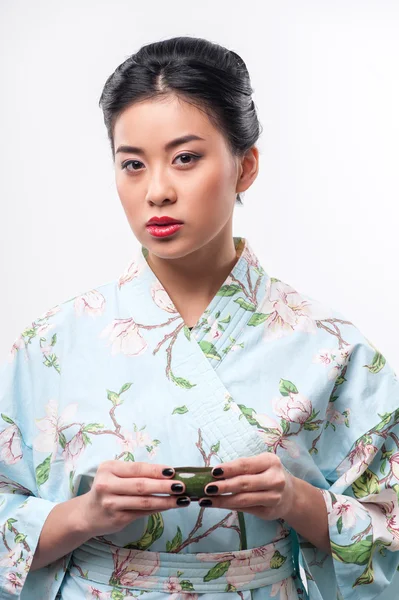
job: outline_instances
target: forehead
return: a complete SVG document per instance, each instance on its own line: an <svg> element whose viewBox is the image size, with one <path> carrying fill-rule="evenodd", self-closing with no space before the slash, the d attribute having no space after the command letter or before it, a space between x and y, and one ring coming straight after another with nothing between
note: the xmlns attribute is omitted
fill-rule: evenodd
<svg viewBox="0 0 399 600"><path fill-rule="evenodd" d="M206 113L195 106L174 95L165 97L138 102L124 109L115 121L114 130L114 138L115 144L132 142L149 146L151 140L162 144L173 138L188 133L194 133L208 139L220 136L218 130L214 127Z"/></svg>

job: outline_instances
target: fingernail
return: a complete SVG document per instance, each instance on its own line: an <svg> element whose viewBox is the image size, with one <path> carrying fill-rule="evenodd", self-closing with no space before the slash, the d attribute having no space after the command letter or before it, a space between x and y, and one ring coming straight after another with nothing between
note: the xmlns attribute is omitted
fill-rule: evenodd
<svg viewBox="0 0 399 600"><path fill-rule="evenodd" d="M179 493L183 492L183 485L179 483L174 483L173 485L172 483L171 490L174 492L179 492Z"/></svg>
<svg viewBox="0 0 399 600"><path fill-rule="evenodd" d="M208 498L204 498L206 499L201 499L199 502L199 506L204 507L212 506L212 500Z"/></svg>
<svg viewBox="0 0 399 600"><path fill-rule="evenodd" d="M172 468L166 468L162 471L162 475L164 475L166 477L170 477L174 475L175 473L174 469Z"/></svg>
<svg viewBox="0 0 399 600"><path fill-rule="evenodd" d="M188 497L182 497L177 499L176 504L179 506L188 506L190 503L190 498Z"/></svg>
<svg viewBox="0 0 399 600"><path fill-rule="evenodd" d="M214 494L218 493L219 489L218 486L214 485L208 485L205 489L205 493L210 494Z"/></svg>
<svg viewBox="0 0 399 600"><path fill-rule="evenodd" d="M223 475L224 474L224 470L221 468L219 467L215 467L212 472L212 476L218 477Z"/></svg>

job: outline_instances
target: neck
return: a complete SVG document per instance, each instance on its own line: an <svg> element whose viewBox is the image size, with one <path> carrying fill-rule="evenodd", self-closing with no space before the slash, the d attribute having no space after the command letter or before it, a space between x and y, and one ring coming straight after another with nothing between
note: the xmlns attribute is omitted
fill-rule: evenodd
<svg viewBox="0 0 399 600"><path fill-rule="evenodd" d="M212 294L216 287L217 291L232 269L237 261L236 251L233 237L229 236L226 240L217 237L201 248L187 255L177 259L162 259L149 252L147 261L156 276L161 282L170 295L179 292L187 293L194 292L202 296Z"/></svg>

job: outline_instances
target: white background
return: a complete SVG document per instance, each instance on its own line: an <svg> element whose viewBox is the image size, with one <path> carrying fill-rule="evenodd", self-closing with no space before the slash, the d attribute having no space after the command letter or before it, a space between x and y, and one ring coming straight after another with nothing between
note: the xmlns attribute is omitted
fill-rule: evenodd
<svg viewBox="0 0 399 600"><path fill-rule="evenodd" d="M118 277L129 262L137 246L117 195L110 149L98 102L105 80L120 63L146 43L181 35L203 37L236 51L246 62L255 92L254 98L264 130L258 145L260 152L260 174L244 197L244 207L235 209L235 234L248 237L268 273L345 314L378 347L395 369L399 369L399 233L399 3L394 0L310 0L165 2L121 0L0 0L0 162L0 309L1 319L0 358L4 357L17 335L48 308Z"/></svg>

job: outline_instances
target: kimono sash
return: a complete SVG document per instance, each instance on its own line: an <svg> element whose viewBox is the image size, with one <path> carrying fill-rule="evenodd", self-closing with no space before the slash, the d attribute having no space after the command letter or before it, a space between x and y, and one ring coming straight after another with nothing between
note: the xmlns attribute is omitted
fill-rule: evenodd
<svg viewBox="0 0 399 600"><path fill-rule="evenodd" d="M291 540L289 536L269 544L247 550L213 553L173 553L132 550L103 543L93 538L74 551L70 567L70 571L73 577L81 577L92 582L145 591L173 591L173 583L177 572L181 574L180 584L186 592L208 593L242 591L260 588L280 582L294 574L295 570L291 547Z"/></svg>

